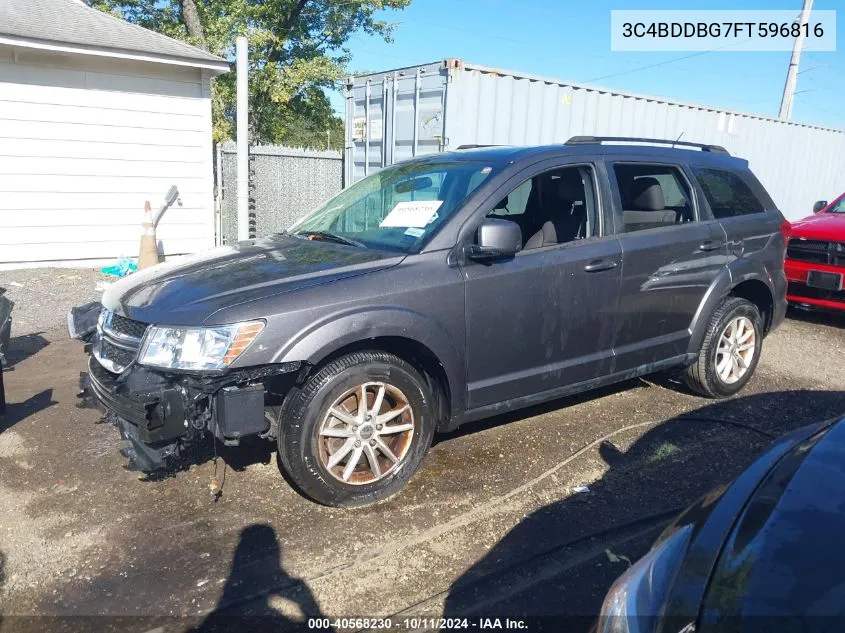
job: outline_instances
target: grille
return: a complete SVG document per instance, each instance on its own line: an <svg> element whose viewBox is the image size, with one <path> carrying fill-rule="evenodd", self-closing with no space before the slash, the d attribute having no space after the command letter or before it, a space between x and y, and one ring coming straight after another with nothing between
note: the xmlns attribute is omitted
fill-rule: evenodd
<svg viewBox="0 0 845 633"><path fill-rule="evenodd" d="M111 361L116 368L122 369L130 365L135 359L138 350L128 350L112 344L106 337L101 340L98 358L102 360Z"/></svg>
<svg viewBox="0 0 845 633"><path fill-rule="evenodd" d="M837 242L817 240L790 239L787 251L787 258L798 261L802 261L832 265L845 265L845 242Z"/></svg>
<svg viewBox="0 0 845 633"><path fill-rule="evenodd" d="M112 312L107 314L105 322L105 328L120 336L128 337L136 339L141 339L144 335L147 327L146 323L133 320L116 314Z"/></svg>

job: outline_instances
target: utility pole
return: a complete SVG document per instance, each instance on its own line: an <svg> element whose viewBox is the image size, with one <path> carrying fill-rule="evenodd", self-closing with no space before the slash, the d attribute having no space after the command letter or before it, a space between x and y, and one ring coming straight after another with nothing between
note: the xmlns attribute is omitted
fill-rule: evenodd
<svg viewBox="0 0 845 633"><path fill-rule="evenodd" d="M803 7L799 20L800 27L799 34L795 37L794 44L781 103L779 114L779 118L789 120L791 115L795 92L799 64L805 35L813 0L804 0Z"/></svg>

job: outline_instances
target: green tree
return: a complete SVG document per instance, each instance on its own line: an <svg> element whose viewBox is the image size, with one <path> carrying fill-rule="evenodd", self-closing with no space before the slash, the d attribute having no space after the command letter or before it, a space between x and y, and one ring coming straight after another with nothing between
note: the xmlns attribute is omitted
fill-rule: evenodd
<svg viewBox="0 0 845 633"><path fill-rule="evenodd" d="M247 35L250 45L250 140L254 143L276 143L325 148L329 137L333 148L343 147L343 122L332 113L325 90L337 87L344 76L350 57L348 41L356 32L380 36L390 42L392 25L376 18L376 12L387 9L397 10L406 7L412 0L85 0L90 6L113 14L135 24L190 43L230 60L234 60L235 37ZM218 141L234 138L236 76L232 70L213 81L214 139Z"/></svg>

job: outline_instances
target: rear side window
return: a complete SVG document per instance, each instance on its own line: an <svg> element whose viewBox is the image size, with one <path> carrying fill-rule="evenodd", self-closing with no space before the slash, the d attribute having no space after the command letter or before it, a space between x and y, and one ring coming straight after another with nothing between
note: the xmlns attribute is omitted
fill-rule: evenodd
<svg viewBox="0 0 845 633"><path fill-rule="evenodd" d="M615 163L613 167L619 189L625 233L654 229L694 221L692 198L687 181L675 166L632 163Z"/></svg>
<svg viewBox="0 0 845 633"><path fill-rule="evenodd" d="M765 208L763 204L741 177L733 172L722 170L706 168L696 168L695 172L707 200L715 218L719 219L752 214L763 212Z"/></svg>

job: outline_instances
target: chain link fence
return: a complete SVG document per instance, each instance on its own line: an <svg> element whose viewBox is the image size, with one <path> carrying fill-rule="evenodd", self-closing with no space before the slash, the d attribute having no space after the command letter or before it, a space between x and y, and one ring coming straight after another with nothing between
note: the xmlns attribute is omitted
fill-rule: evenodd
<svg viewBox="0 0 845 633"><path fill-rule="evenodd" d="M249 175L249 237L264 237L281 231L340 191L343 185L342 152L308 150L278 146L250 146ZM237 188L236 147L233 142L218 146L217 164L219 221L218 226L218 244L237 243Z"/></svg>

